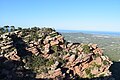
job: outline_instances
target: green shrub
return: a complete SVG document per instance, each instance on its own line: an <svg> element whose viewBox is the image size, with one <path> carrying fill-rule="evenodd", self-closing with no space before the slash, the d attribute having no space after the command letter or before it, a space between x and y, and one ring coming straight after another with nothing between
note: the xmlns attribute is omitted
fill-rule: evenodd
<svg viewBox="0 0 120 80"><path fill-rule="evenodd" d="M49 35L52 37L54 37L58 35L57 33L54 33Z"/></svg>
<svg viewBox="0 0 120 80"><path fill-rule="evenodd" d="M104 77L105 74L101 74L100 77Z"/></svg>
<svg viewBox="0 0 120 80"><path fill-rule="evenodd" d="M85 69L85 71L88 76L88 78L94 78L95 74L92 74L91 71L92 68L89 68Z"/></svg>
<svg viewBox="0 0 120 80"><path fill-rule="evenodd" d="M108 65L110 63L106 60L104 60L103 63L104 65Z"/></svg>
<svg viewBox="0 0 120 80"><path fill-rule="evenodd" d="M94 67L96 67L100 68L101 66L102 65L98 65L98 64L94 62L92 65Z"/></svg>
<svg viewBox="0 0 120 80"><path fill-rule="evenodd" d="M67 55L67 52L65 51L61 52L64 54L62 55Z"/></svg>
<svg viewBox="0 0 120 80"><path fill-rule="evenodd" d="M94 60L95 59L101 55L98 53L97 53L93 55Z"/></svg>
<svg viewBox="0 0 120 80"><path fill-rule="evenodd" d="M89 75L91 71L90 68L86 68L88 69L85 69L86 74Z"/></svg>
<svg viewBox="0 0 120 80"><path fill-rule="evenodd" d="M56 61L57 61L64 65L66 62L67 61L61 58L57 58Z"/></svg>
<svg viewBox="0 0 120 80"><path fill-rule="evenodd" d="M83 51L83 52L87 54L91 52L90 47L88 45L84 45L83 47L82 45Z"/></svg>
<svg viewBox="0 0 120 80"><path fill-rule="evenodd" d="M54 64L55 63L54 59L50 59L50 60L46 62L46 66L50 66Z"/></svg>
<svg viewBox="0 0 120 80"><path fill-rule="evenodd" d="M90 73L89 76L89 78L94 78L95 74Z"/></svg>
<svg viewBox="0 0 120 80"><path fill-rule="evenodd" d="M56 45L53 46L52 45L50 49L54 51L56 54L58 50L58 46Z"/></svg>
<svg viewBox="0 0 120 80"><path fill-rule="evenodd" d="M46 62L49 61L43 57L39 55L37 56L33 55L31 56L27 56L26 60L27 58L27 61L26 66L35 71L36 73L38 69L40 69L41 66L45 66L44 67L46 66Z"/></svg>

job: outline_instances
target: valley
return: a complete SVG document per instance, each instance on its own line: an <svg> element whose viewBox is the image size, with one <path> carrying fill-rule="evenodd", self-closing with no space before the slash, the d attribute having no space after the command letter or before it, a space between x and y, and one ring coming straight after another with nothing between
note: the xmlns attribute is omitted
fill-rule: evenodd
<svg viewBox="0 0 120 80"><path fill-rule="evenodd" d="M64 39L68 41L68 42L83 43L88 43L86 44L93 43L98 44L99 47L103 49L104 53L105 54L109 56L112 61L120 61L120 36L115 36L107 35L93 34L80 33L78 32L74 33L62 32L61 34L66 38Z"/></svg>

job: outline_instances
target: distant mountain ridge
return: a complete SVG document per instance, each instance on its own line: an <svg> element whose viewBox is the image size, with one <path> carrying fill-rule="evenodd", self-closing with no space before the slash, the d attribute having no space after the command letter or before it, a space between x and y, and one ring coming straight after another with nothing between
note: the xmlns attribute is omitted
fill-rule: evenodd
<svg viewBox="0 0 120 80"><path fill-rule="evenodd" d="M120 32L114 32L110 31L112 32L108 31L91 31L79 30L55 30L62 33L80 33L93 34L103 35L116 36L120 36Z"/></svg>

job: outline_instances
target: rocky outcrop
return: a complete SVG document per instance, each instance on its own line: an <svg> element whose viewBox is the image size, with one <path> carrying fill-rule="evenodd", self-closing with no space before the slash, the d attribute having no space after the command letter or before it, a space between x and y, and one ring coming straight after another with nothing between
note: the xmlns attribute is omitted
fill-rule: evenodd
<svg viewBox="0 0 120 80"><path fill-rule="evenodd" d="M38 30L30 29L31 30L25 29L21 31L16 31L8 33L1 35L0 40L0 56L3 56L10 60L22 61L25 65L24 66L25 69L31 69L36 72L36 78L55 79L75 79L76 77L85 78L92 78L110 76L111 74L110 70L109 72L109 67L110 67L112 63L108 57L103 55L103 51L96 45L98 44L92 44L74 43L70 43L64 40L64 37L59 33L49 28L46 28L42 29L36 29Z"/></svg>

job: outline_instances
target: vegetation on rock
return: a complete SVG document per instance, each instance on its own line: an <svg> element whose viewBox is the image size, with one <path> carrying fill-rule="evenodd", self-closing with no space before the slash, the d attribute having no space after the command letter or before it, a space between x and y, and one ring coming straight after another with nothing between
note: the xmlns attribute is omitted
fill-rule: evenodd
<svg viewBox="0 0 120 80"><path fill-rule="evenodd" d="M101 49L91 45L86 44L74 43L70 43L64 40L64 38L61 34L57 32L53 29L49 28L40 28L36 27L23 29L19 27L16 30L14 26L9 27L11 28L10 31L8 30L9 26L5 26L3 31L3 28L0 28L0 35L1 33L0 40L0 56L4 57L8 60L12 60L21 62L22 63L21 67L26 70L32 70L35 74L36 72L36 78L55 79L70 79L85 78L89 78L89 79L98 77L103 76L103 77L112 75L110 74L112 73L108 70L112 63L109 59L108 57L104 57ZM1 65L0 68L3 68ZM8 75L10 74L6 74L4 75Z"/></svg>

